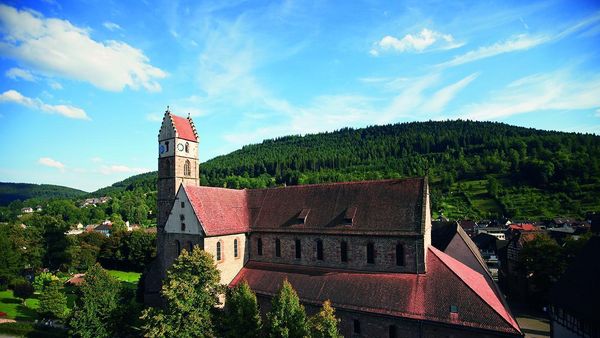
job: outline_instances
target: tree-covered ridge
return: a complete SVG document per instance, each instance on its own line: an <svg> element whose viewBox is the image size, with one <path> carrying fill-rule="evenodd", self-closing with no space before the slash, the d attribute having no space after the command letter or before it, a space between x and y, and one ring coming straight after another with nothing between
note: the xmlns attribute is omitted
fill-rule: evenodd
<svg viewBox="0 0 600 338"><path fill-rule="evenodd" d="M347 128L332 132L302 136L289 136L265 141L213 159L201 165L201 184L237 188L329 182L364 180L429 175L432 186L433 211L454 218L482 218L503 216L534 219L553 217L559 215L582 217L588 211L600 210L598 194L600 190L600 137L588 134L553 132L513 126L495 122L481 122L456 120L404 123L355 129Z"/></svg>
<svg viewBox="0 0 600 338"><path fill-rule="evenodd" d="M31 198L40 198L44 199L55 198L72 198L84 196L87 192L67 187L55 185L43 184L13 183L8 183L0 182L0 205L6 205L15 200L25 200Z"/></svg>

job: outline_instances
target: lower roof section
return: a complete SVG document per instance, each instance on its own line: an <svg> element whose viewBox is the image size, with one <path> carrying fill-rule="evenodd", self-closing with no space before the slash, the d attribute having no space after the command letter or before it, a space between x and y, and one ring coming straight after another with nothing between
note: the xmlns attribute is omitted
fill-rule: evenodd
<svg viewBox="0 0 600 338"><path fill-rule="evenodd" d="M234 286L245 279L256 293L270 296L276 294L285 279L291 283L303 302L318 305L329 298L335 308L420 320L424 320L493 331L506 334L521 335L520 330L516 322L488 284L482 275L437 249L430 247L427 257L428 270L426 274L388 273L371 273L359 271L351 271L249 261L229 285Z"/></svg>

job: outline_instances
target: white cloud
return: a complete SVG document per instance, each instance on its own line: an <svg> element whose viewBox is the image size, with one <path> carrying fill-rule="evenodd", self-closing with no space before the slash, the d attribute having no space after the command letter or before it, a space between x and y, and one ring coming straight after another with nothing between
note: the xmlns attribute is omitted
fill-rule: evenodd
<svg viewBox="0 0 600 338"><path fill-rule="evenodd" d="M127 173L138 174L147 172L151 171L151 169L143 168L135 168L116 164L118 165L104 165L100 167L99 172L105 175L116 174Z"/></svg>
<svg viewBox="0 0 600 338"><path fill-rule="evenodd" d="M50 87L55 90L59 90L63 89L62 85L59 83L55 81L50 80L49 83Z"/></svg>
<svg viewBox="0 0 600 338"><path fill-rule="evenodd" d="M29 71L24 69L13 67L6 71L5 74L8 78L10 78L14 80L21 79L26 81L33 82L35 81L35 78L33 74Z"/></svg>
<svg viewBox="0 0 600 338"><path fill-rule="evenodd" d="M439 90L429 99L425 103L422 108L423 111L430 113L441 113L446 106L457 94L479 76L479 73L474 73L462 79Z"/></svg>
<svg viewBox="0 0 600 338"><path fill-rule="evenodd" d="M67 105L53 105L47 104L37 98L31 98L24 96L16 90L8 90L1 94L0 95L0 103L3 102L20 104L29 108L40 110L48 113L61 115L69 118L78 119L91 120L83 109Z"/></svg>
<svg viewBox="0 0 600 338"><path fill-rule="evenodd" d="M109 21L105 22L104 21L103 25L105 28L111 31L119 30L123 29L118 24L111 22L107 22Z"/></svg>
<svg viewBox="0 0 600 338"><path fill-rule="evenodd" d="M460 47L464 43L457 43L451 34L444 34L425 28L415 35L411 34L406 35L400 39L389 35L384 37L379 41L375 45L370 51L371 55L376 56L383 52L393 51L401 53L408 52L422 52L428 49L442 49L446 50Z"/></svg>
<svg viewBox="0 0 600 338"><path fill-rule="evenodd" d="M58 161L48 157L43 157L38 160L38 162L39 164L50 167L58 169L64 172L65 168L65 165L62 163Z"/></svg>
<svg viewBox="0 0 600 338"><path fill-rule="evenodd" d="M95 156L97 157L92 157L91 160L93 163L99 163L103 162L103 159L101 157Z"/></svg>
<svg viewBox="0 0 600 338"><path fill-rule="evenodd" d="M438 65L439 67L451 66L455 66L494 56L505 53L529 49L549 41L551 37L542 35L540 36L529 36L525 34L522 34L489 46L483 46L475 50L470 51L464 54L457 56L451 60Z"/></svg>
<svg viewBox="0 0 600 338"><path fill-rule="evenodd" d="M575 76L566 70L560 70L555 72L546 74L537 74L519 79L511 83L501 90L490 93L489 98L482 102L468 105L460 109L464 114L460 117L469 119L480 120L500 119L520 114L556 110L596 110L600 105L600 73Z"/></svg>
<svg viewBox="0 0 600 338"><path fill-rule="evenodd" d="M600 21L600 12L583 19L576 23L557 33L551 34L543 34L535 35L521 34L499 42L487 46L483 46L476 49L455 57L451 60L437 65L439 67L448 67L455 66L506 53L525 50L547 43L557 41L595 24Z"/></svg>
<svg viewBox="0 0 600 338"><path fill-rule="evenodd" d="M166 73L160 69L151 65L147 56L140 50L120 41L111 40L102 42L91 39L88 30L74 26L69 21L53 18L46 18L35 12L17 9L4 5L0 5L0 30L3 35L0 45L0 51L4 56L13 58L37 72L50 77L56 76L88 82L99 88L112 91L120 91L127 87L134 89L142 87L150 91L159 91L161 87L157 80L165 77Z"/></svg>

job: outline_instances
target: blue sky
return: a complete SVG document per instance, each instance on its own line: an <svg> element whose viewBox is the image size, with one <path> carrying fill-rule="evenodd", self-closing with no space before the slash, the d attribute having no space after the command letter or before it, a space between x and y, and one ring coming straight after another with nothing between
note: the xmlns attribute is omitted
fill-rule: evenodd
<svg viewBox="0 0 600 338"><path fill-rule="evenodd" d="M543 129L600 134L600 4L596 1L546 1L542 2L504 1L231 1L44 1L4 1L0 3L0 141L3 158L0 162L0 181L58 184L91 191L130 176L156 168L158 128L167 104L176 115L192 115L201 137L200 159L204 161L267 138L397 122L454 119L490 120Z"/></svg>

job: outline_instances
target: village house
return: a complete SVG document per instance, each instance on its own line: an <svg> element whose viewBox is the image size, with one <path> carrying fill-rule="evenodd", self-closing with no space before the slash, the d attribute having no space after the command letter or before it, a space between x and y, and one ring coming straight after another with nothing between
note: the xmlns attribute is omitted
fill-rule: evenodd
<svg viewBox="0 0 600 338"><path fill-rule="evenodd" d="M427 177L374 181L335 183L247 190L238 190L200 186L198 167L198 136L191 118L178 117L166 111L159 134L158 219L157 257L145 280L145 301L150 304L160 304L159 291L167 270L181 252L197 246L213 255L223 283L231 287L245 280L257 295L262 312L269 311L271 299L286 278L292 284L309 313L316 313L323 301L329 299L336 310L342 334L349 337L522 337L521 331L495 284L478 250L467 234L455 223L449 226L432 226Z"/></svg>

